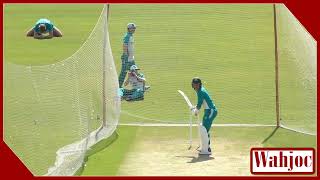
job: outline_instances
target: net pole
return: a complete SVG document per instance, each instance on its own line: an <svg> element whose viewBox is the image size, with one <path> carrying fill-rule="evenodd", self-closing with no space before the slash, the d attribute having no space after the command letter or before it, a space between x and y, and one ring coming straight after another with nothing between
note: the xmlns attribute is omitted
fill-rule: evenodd
<svg viewBox="0 0 320 180"><path fill-rule="evenodd" d="M103 61L103 91L102 96L103 107L103 111L102 126L105 127L106 127L106 102L107 104L106 95L106 86L105 88L106 82L106 69L107 71L106 62L106 52L107 34L106 36L107 30L107 15L108 15L106 11L107 10L109 9L109 4L105 4L103 10L103 42L102 40L103 46L103 54L102 52L103 58L102 57Z"/></svg>
<svg viewBox="0 0 320 180"><path fill-rule="evenodd" d="M107 19L106 19L108 23L109 17L110 4L106 4L107 8Z"/></svg>
<svg viewBox="0 0 320 180"><path fill-rule="evenodd" d="M277 28L277 23L276 8L276 4L273 4L274 20L274 30L275 46L275 86L276 100L275 105L276 103L276 121L277 127L280 127L280 113L279 96L279 71L278 48Z"/></svg>

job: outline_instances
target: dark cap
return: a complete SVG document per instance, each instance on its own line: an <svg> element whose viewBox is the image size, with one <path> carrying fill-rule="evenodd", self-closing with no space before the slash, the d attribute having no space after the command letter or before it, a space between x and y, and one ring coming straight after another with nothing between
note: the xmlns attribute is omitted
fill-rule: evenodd
<svg viewBox="0 0 320 180"><path fill-rule="evenodd" d="M194 77L192 80L192 84L201 84L201 79L197 77Z"/></svg>
<svg viewBox="0 0 320 180"><path fill-rule="evenodd" d="M40 32L45 32L46 30L46 25L44 24L39 24L39 28Z"/></svg>

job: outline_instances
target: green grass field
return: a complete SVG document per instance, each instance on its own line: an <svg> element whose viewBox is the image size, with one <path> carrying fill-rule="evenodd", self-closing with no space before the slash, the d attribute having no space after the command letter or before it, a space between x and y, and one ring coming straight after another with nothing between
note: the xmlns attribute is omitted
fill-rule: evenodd
<svg viewBox="0 0 320 180"><path fill-rule="evenodd" d="M151 86L151 90L145 94L145 100L133 103L123 102L120 123L188 123L188 111L184 101L176 91L181 88L195 103L195 94L189 85L192 77L199 76L204 80L204 84L211 94L220 113L214 123L219 124L237 123L275 125L275 93L273 12L271 5L207 4L203 5L193 4L170 5L148 4L111 4L109 14L109 25L110 41L115 63L119 73L121 68L122 39L128 22L135 22L138 26L135 37L136 64L141 68ZM120 126L117 131L119 136L113 143L104 149L89 156L86 165L80 174L87 175L154 175L160 172L168 172L162 175L179 175L174 171L180 168L199 176L198 165L191 162L207 163L209 169L217 169L217 165L227 161L222 168L232 167L239 163L239 171L233 171L234 175L249 175L248 159L250 147L316 147L316 137L296 133L279 128L271 137L274 127L245 128L241 127L214 127L213 132L216 159L210 160L196 159L194 151L188 151L188 129L184 127L154 127ZM58 62L70 56L81 47L96 23L103 6L98 4L90 5L61 5L57 4L47 5L34 5L6 4L4 10L4 60L23 65L43 65ZM54 163L56 150L70 141L64 134L68 134L69 129L50 127L41 130L41 134L36 141L24 139L31 132L38 133L38 129L33 123L19 119L9 121L4 115L4 135L5 141L34 174L41 175L46 173L48 167ZM53 21L58 28L63 31L64 37L41 41L25 37L26 32L40 17L46 17ZM304 120L300 122L298 118L290 119L296 127L307 127L306 129L314 131L316 127L314 116L300 116ZM283 120L288 116L295 116L306 109L287 108ZM294 91L290 88L283 88L280 95L293 96L293 92L301 92L301 90ZM282 82L290 81L296 79L291 68L292 76L286 74ZM221 175L221 172L204 169L207 175ZM6 92L12 90L20 94L23 89L18 90L4 86ZM17 108L20 113L28 115L29 109ZM39 145L47 150L44 154L35 142L44 142ZM66 118L61 118L60 123L68 122ZM69 117L75 112L71 111L64 116ZM8 108L4 102L5 111L16 107ZM169 163L176 164L176 167L168 166ZM67 94L60 99L69 99ZM300 103L304 100L300 98L296 103ZM194 135L196 147L196 129ZM53 132L59 135L49 135ZM171 162L166 162L170 156ZM79 133L75 129L72 133ZM280 57L285 59L286 55Z"/></svg>

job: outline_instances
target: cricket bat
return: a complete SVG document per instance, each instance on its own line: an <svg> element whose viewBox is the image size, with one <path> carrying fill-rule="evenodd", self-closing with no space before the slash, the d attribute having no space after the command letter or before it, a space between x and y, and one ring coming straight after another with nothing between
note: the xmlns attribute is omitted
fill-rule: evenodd
<svg viewBox="0 0 320 180"><path fill-rule="evenodd" d="M190 126L190 136L189 134L190 138L189 141L190 145L188 149L190 150L192 146L192 112L190 111L190 120L189 118ZM191 110L192 106L193 107L189 99L185 94L183 91L179 90L178 91L183 97L187 104L189 108L189 110Z"/></svg>
<svg viewBox="0 0 320 180"><path fill-rule="evenodd" d="M192 107L192 105L188 97L187 97L183 91L179 90L177 91L182 95L189 107L190 110Z"/></svg>

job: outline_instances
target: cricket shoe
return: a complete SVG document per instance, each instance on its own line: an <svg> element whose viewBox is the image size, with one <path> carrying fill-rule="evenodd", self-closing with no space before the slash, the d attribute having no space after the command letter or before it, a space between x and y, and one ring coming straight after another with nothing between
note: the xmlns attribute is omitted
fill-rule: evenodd
<svg viewBox="0 0 320 180"><path fill-rule="evenodd" d="M212 153L208 151L201 151L200 150L199 155L211 155Z"/></svg>
<svg viewBox="0 0 320 180"><path fill-rule="evenodd" d="M207 151L197 150L199 151L199 155L211 155L212 153L210 146Z"/></svg>

